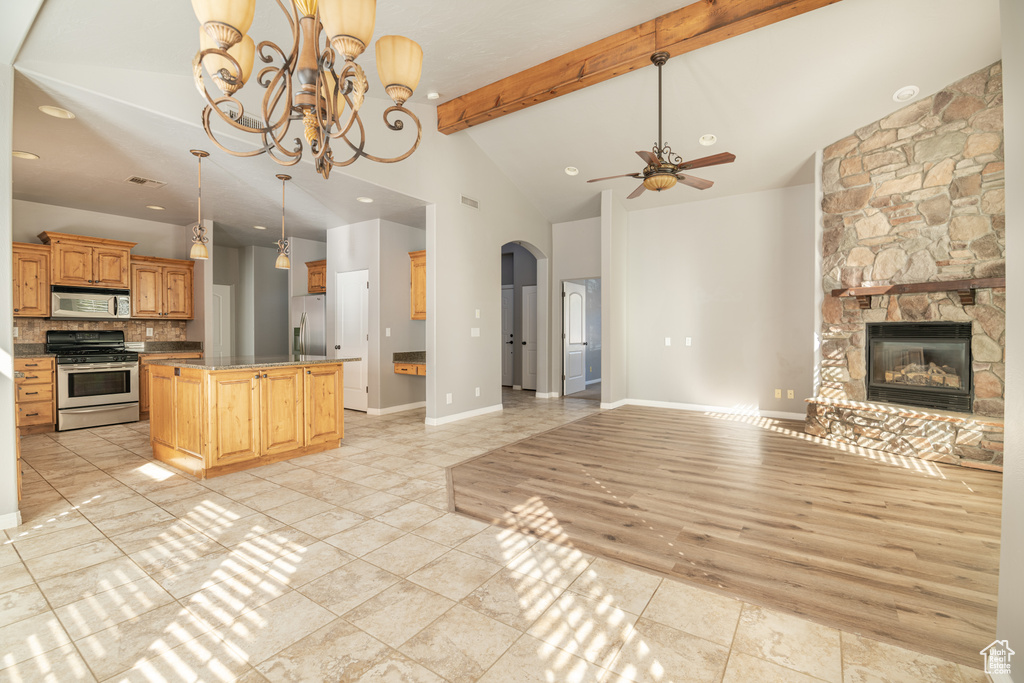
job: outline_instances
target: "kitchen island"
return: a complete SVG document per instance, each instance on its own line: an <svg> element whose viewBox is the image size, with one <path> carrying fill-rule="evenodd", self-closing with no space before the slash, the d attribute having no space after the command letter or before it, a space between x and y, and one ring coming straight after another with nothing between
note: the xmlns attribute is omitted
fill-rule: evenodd
<svg viewBox="0 0 1024 683"><path fill-rule="evenodd" d="M338 447L344 434L343 397L343 363L360 359L300 356L292 358L215 357L186 360L180 359L152 360L149 365L150 428L151 442L155 458L200 478L208 478Z"/></svg>

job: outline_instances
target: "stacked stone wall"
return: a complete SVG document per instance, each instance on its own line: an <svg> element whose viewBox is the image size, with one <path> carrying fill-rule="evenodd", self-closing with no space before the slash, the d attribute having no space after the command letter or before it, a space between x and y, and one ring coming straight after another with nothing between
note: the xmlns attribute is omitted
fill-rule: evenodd
<svg viewBox="0 0 1024 683"><path fill-rule="evenodd" d="M927 98L917 101L829 146L823 154L823 306L821 398L860 401L866 400L865 323L893 321L952 321L973 323L974 414L998 417L1002 415L1005 377L1005 289L978 289L975 305L962 306L956 292L923 293L873 297L872 309L861 310L856 299L831 297L834 288L1000 277L1005 275L1005 240L1001 64L996 62Z"/></svg>

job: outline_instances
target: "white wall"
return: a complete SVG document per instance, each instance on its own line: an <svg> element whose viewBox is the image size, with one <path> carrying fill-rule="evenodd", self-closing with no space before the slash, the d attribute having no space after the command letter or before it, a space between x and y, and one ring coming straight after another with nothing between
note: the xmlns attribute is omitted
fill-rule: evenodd
<svg viewBox="0 0 1024 683"><path fill-rule="evenodd" d="M136 242L137 246L132 249L132 254L168 258L187 259L191 242L191 225L183 226L151 220L146 220L19 200L14 200L14 241L40 244L38 233L49 231Z"/></svg>
<svg viewBox="0 0 1024 683"><path fill-rule="evenodd" d="M1008 641L1018 654L1013 661L1013 681L1024 682L1024 586L1019 578L1024 564L1024 268L1020 267L1024 259L1024 131L1019 124L1024 118L1024 32L1024 4L1017 0L1001 0L1003 69L1004 121L1012 124L1005 126L1006 238L1007 280L1008 289L1006 331L1007 383L1006 387L1002 527L997 637Z"/></svg>
<svg viewBox="0 0 1024 683"><path fill-rule="evenodd" d="M289 320L288 271L273 267L277 257L277 249L257 246L247 248L253 252L253 273L252 288L254 300L253 326L254 334L253 351L255 356L262 357L286 356L289 352Z"/></svg>
<svg viewBox="0 0 1024 683"><path fill-rule="evenodd" d="M292 237L290 240L291 268L289 272L289 296L300 296L308 294L308 270L305 264L310 261L315 261L325 259L327 254L327 247L326 242L322 242Z"/></svg>
<svg viewBox="0 0 1024 683"><path fill-rule="evenodd" d="M614 195L612 190L603 190L601 196L601 268L602 290L602 337L603 341L601 401L603 407L612 407L629 397L629 337L627 328L629 319L628 272L628 217L624 206Z"/></svg>
<svg viewBox="0 0 1024 683"><path fill-rule="evenodd" d="M380 225L379 267L380 271L379 315L377 332L380 340L379 363L380 373L378 409L384 410L423 403L426 397L426 378L418 376L396 375L393 371L393 353L398 352L424 351L426 347L426 321L411 320L410 315L411 281L409 252L425 249L426 234L424 230L381 220ZM389 338L385 333L387 327L392 332Z"/></svg>
<svg viewBox="0 0 1024 683"><path fill-rule="evenodd" d="M808 185L630 212L628 234L628 298L629 398L803 415L805 398L811 396L813 369L813 291L808 287L815 262L807 245L814 240L814 186ZM783 399L773 397L775 387L783 389ZM795 390L795 399L785 399L787 388ZM685 337L692 338L692 347L685 347Z"/></svg>
<svg viewBox="0 0 1024 683"><path fill-rule="evenodd" d="M235 347L239 356L255 356L255 294L253 286L255 270L255 257L254 246L238 249L238 274L239 286L236 297L237 309L235 316L236 322L236 338Z"/></svg>
<svg viewBox="0 0 1024 683"><path fill-rule="evenodd" d="M563 388L562 299L562 283L567 280L579 280L599 277L601 273L601 218L592 218L569 222L552 224L552 281L550 301L551 318L550 341L553 353L550 368L550 385L554 391L561 392ZM596 367L594 375L600 377L600 367Z"/></svg>
<svg viewBox="0 0 1024 683"><path fill-rule="evenodd" d="M16 424L15 387L13 379L13 309L12 196L12 155L0 152L0 529L18 526L21 520L17 498ZM11 150L13 143L13 97L14 71L9 62L0 61L0 150Z"/></svg>

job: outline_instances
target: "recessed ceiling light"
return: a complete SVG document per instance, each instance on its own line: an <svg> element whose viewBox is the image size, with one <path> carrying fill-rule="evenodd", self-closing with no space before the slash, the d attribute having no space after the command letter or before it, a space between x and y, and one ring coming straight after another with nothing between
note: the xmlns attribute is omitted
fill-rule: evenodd
<svg viewBox="0 0 1024 683"><path fill-rule="evenodd" d="M436 92L428 92L427 95L427 99L430 100L436 100L440 98L440 93Z"/></svg>
<svg viewBox="0 0 1024 683"><path fill-rule="evenodd" d="M356 198L356 200L362 203L373 203L374 200L369 197L361 196Z"/></svg>
<svg viewBox="0 0 1024 683"><path fill-rule="evenodd" d="M704 146L709 146L714 145L717 141L717 137L713 134L704 134L699 139L699 143Z"/></svg>
<svg viewBox="0 0 1024 683"><path fill-rule="evenodd" d="M897 102L907 102L917 97L920 91L919 87L912 85L906 86L899 89L893 94L892 99Z"/></svg>
<svg viewBox="0 0 1024 683"><path fill-rule="evenodd" d="M564 170L565 173L570 176L575 176L579 174L579 168L572 166L567 166Z"/></svg>
<svg viewBox="0 0 1024 683"><path fill-rule="evenodd" d="M265 230L268 229L264 226L258 225L254 225L253 228L257 230Z"/></svg>
<svg viewBox="0 0 1024 683"><path fill-rule="evenodd" d="M165 210L165 207L157 205L146 205L146 209L147 208L152 210L161 211Z"/></svg>
<svg viewBox="0 0 1024 683"><path fill-rule="evenodd" d="M76 118L75 114L68 110L59 107L48 105L38 106L39 111L52 117L64 119L72 119Z"/></svg>
<svg viewBox="0 0 1024 683"><path fill-rule="evenodd" d="M12 150L12 156L16 158L27 160L37 160L41 157L33 153L19 150Z"/></svg>

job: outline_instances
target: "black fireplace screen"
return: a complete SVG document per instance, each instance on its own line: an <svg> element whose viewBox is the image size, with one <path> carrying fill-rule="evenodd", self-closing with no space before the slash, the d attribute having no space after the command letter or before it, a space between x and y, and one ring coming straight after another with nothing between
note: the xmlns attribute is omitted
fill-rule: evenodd
<svg viewBox="0 0 1024 683"><path fill-rule="evenodd" d="M971 412L971 323L875 323L867 325L868 399L895 403L965 412Z"/></svg>

